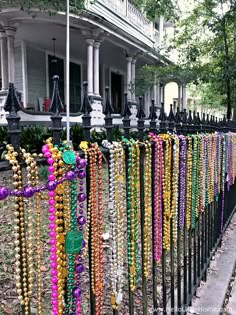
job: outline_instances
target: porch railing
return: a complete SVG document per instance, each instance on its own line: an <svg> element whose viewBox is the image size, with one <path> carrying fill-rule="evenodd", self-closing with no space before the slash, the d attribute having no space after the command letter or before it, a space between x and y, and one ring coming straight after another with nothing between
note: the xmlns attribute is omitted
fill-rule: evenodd
<svg viewBox="0 0 236 315"><path fill-rule="evenodd" d="M90 2L87 4L87 8L94 8L95 11L96 5L98 3L105 6L107 9L114 10L115 13L126 19L137 28L141 30L145 35L152 39L154 38L154 30L153 23L145 17L143 13L137 8L133 5L127 0L121 1L123 0L96 0L94 3Z"/></svg>
<svg viewBox="0 0 236 315"><path fill-rule="evenodd" d="M189 229L184 222L183 230L177 229L177 242L173 245L172 227L170 233L171 246L169 251L162 247L161 259L158 264L153 257L152 264L152 275L148 280L143 271L144 251L144 192L145 186L143 169L141 169L139 181L140 179L140 212L141 222L138 223L141 234L139 242L141 249L141 276L138 280L139 284L139 295L143 297L140 301L132 290L127 291L128 279L126 278L125 292L129 307L126 311L110 310L110 314L127 314L134 315L137 304L141 305L141 314L185 314L189 305L191 305L192 297L196 294L196 290L202 280L206 281L208 266L217 248L220 244L224 232L227 227L234 212L236 203L236 184L232 178L227 182L223 179L223 184L220 191L207 206L198 213L194 227L190 224ZM224 138L229 131L236 131L235 124L224 119L218 122L213 117L205 119L205 114L202 120L195 112L192 119L191 110L188 115L186 111L173 113L172 108L168 117L165 113L163 103L160 116L160 129L157 130L155 105L152 101L149 118L150 122L148 130L155 134L162 134L183 135L183 138L187 136L193 139L197 135L213 135L217 133ZM8 117L9 133L12 143L17 150L20 144L19 118L16 113L19 109L16 98L8 101L7 110L12 111ZM143 139L144 135L144 120L143 103L141 97L137 116L138 120L137 127L140 152L140 165L144 165L145 160ZM85 90L82 110L83 114L83 125L85 141L90 142L91 138L90 133L92 128L90 115L91 105ZM107 101L104 109L105 115L105 127L108 141L112 141L112 110L107 89ZM130 139L131 126L129 105L127 101L127 94L125 96L123 127L125 139ZM62 129L60 115L55 107L52 122L53 137L58 143ZM156 169L156 165L153 159L151 169L151 187L153 195L155 184L153 178ZM90 294L90 314L95 314L94 295L91 289ZM181 208L180 200L177 204L177 215L179 221ZM90 170L88 167L87 182L87 187L90 187ZM150 148L154 157L155 151L155 143L153 141ZM170 172L174 174L173 160L170 160ZM127 146L125 157L126 166L128 162ZM150 227L154 234L154 218ZM108 149L102 149L104 153L108 153ZM162 222L164 222L164 212L162 212ZM171 217L171 226L175 223ZM158 294L157 290L158 285L161 289ZM10 93L14 94L11 86ZM15 108L10 107L16 103ZM106 273L110 272L108 267ZM220 150L224 149L219 145Z"/></svg>

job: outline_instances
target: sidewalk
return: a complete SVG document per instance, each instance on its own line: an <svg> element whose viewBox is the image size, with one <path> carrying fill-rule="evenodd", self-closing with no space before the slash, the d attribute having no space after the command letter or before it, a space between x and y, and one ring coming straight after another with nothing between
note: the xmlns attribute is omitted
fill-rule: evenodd
<svg viewBox="0 0 236 315"><path fill-rule="evenodd" d="M227 307L227 314L230 315L235 315L236 313L236 280L235 278L233 285L233 286Z"/></svg>
<svg viewBox="0 0 236 315"><path fill-rule="evenodd" d="M224 235L221 248L219 248L215 255L215 260L211 262L208 274L206 283L202 283L200 287L197 291L197 294L193 301L192 307L189 308L188 314L206 315L219 315L223 304L225 295L232 273L234 269L236 257L236 213L232 219L230 224ZM231 310L230 314L235 315L236 313L236 283L233 293ZM230 311L230 305L229 308Z"/></svg>

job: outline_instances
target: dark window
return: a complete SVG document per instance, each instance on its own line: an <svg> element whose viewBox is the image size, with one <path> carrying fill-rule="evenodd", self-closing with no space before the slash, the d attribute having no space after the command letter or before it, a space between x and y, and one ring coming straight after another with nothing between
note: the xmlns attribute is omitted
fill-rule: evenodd
<svg viewBox="0 0 236 315"><path fill-rule="evenodd" d="M71 62L70 65L70 111L71 113L75 113L79 111L81 106L81 70L80 65ZM59 90L61 99L64 105L65 101L64 88L65 84L64 69L64 62L61 58L56 58L50 55L48 55L48 59L49 83L49 92L50 97L52 96L53 88L53 76L58 74L59 78Z"/></svg>
<svg viewBox="0 0 236 315"><path fill-rule="evenodd" d="M114 113L119 114L121 114L122 108L122 76L118 74L112 72L111 75L111 100L114 111Z"/></svg>
<svg viewBox="0 0 236 315"><path fill-rule="evenodd" d="M70 63L70 111L71 113L75 113L79 111L81 106L81 76L80 65L72 63Z"/></svg>

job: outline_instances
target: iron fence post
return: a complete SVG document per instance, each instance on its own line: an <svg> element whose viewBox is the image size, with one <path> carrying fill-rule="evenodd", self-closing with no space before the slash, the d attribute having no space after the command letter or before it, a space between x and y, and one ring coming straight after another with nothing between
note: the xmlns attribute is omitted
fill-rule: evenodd
<svg viewBox="0 0 236 315"><path fill-rule="evenodd" d="M160 128L160 133L166 133L167 129L167 118L164 108L164 103L161 103L160 115L159 116L160 126L159 130Z"/></svg>
<svg viewBox="0 0 236 315"><path fill-rule="evenodd" d="M124 134L125 138L129 138L130 129L131 129L130 123L130 119L131 113L127 97L127 93L125 93L124 96L124 113L123 124Z"/></svg>
<svg viewBox="0 0 236 315"><path fill-rule="evenodd" d="M148 120L149 119L150 121L150 132L153 132L155 135L157 131L157 123L156 121L157 117L155 104L155 100L153 98L152 101L150 108L150 112Z"/></svg>
<svg viewBox="0 0 236 315"><path fill-rule="evenodd" d="M92 112L92 108L90 100L88 96L88 83L86 82L83 83L84 89L84 96L82 105L80 111L83 113L82 118L82 129L83 127L85 141L86 141L90 142L91 138L91 133L90 135L91 127L91 117L90 113Z"/></svg>
<svg viewBox="0 0 236 315"><path fill-rule="evenodd" d="M64 108L60 97L58 84L59 80L59 76L55 75L53 78L53 85L54 83L52 97L50 106L49 111L53 113L54 114L50 116L50 118L52 122L52 127L50 128L52 131L54 142L56 145L60 145L62 126L62 122L61 124L62 117L60 113ZM69 106L69 105L70 104L66 105Z"/></svg>
<svg viewBox="0 0 236 315"><path fill-rule="evenodd" d="M105 119L105 124L104 126L106 130L107 136L107 140L110 142L112 142L112 136L113 122L112 124L113 119L111 115L114 111L112 106L110 102L109 87L106 87L105 92L106 90L106 99L105 106L103 112L103 113L105 116L104 121Z"/></svg>
<svg viewBox="0 0 236 315"><path fill-rule="evenodd" d="M20 146L20 118L17 112L21 110L21 106L17 97L15 88L13 83L9 83L9 86L8 93L4 107L4 110L9 112L9 113L6 118L8 123L8 132L10 139L10 141L15 150L19 150Z"/></svg>
<svg viewBox="0 0 236 315"><path fill-rule="evenodd" d="M20 146L20 118L17 112L21 110L21 106L17 97L15 88L13 83L9 83L8 93L4 107L4 110L9 112L6 118L8 123L8 133L10 138L10 142L16 152L19 152ZM21 219L18 213L17 217L18 223L17 225L22 237L19 238L19 249L21 272L21 278L22 280L23 274L23 263L22 256L23 258L22 238L26 239L26 231L21 231ZM21 311L23 315L27 313L26 312L25 305L21 305ZM17 201L18 207L21 202L23 203L23 197L18 197L22 199ZM21 287L23 293L25 289L21 280ZM27 314L31 313L30 309L30 305L28 303L28 310ZM20 159L19 154L16 158L18 160ZM25 280L28 282L28 279Z"/></svg>
<svg viewBox="0 0 236 315"><path fill-rule="evenodd" d="M140 141L143 141L144 135L144 131L145 127L144 125L145 119L144 121L145 116L143 102L143 98L141 97L139 97L139 102L138 109L136 117L138 118L137 124L138 132L138 137Z"/></svg>

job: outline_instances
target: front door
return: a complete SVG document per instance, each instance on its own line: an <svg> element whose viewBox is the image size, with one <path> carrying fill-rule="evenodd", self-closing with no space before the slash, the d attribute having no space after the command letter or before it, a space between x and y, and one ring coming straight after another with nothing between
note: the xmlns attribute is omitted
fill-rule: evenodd
<svg viewBox="0 0 236 315"><path fill-rule="evenodd" d="M115 115L116 114L121 114L122 110L122 76L119 74L112 72L111 73L111 100Z"/></svg>

